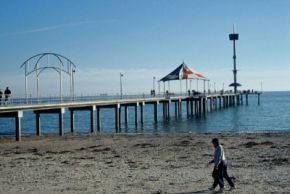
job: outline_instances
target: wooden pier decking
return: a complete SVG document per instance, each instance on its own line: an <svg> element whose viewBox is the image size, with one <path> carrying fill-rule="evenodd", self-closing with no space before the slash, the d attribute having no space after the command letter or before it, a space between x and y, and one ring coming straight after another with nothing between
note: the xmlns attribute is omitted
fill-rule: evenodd
<svg viewBox="0 0 290 194"><path fill-rule="evenodd" d="M208 111L216 110L233 106L243 105L244 95L246 99L246 105L248 105L248 95L254 94L258 96L258 104L260 104L260 92L248 92L244 93L224 93L190 96L170 96L146 98L127 99L109 100L94 100L81 102L75 101L62 103L44 104L36 104L10 105L0 106L0 118L15 118L15 131L16 141L21 141L21 120L23 116L23 111L33 111L36 117L36 135L41 137L41 114L59 114L59 135L64 136L64 121L63 117L67 109L70 113L70 123L71 133L74 133L74 115L75 111L90 111L90 132L94 133L101 130L101 109L106 108L115 108L115 124L116 132L120 132L121 118L121 111L123 106L125 123L128 123L128 107L134 107L135 117L135 125L137 126L139 122L138 119L138 107L140 111L140 123L144 124L144 106L147 104L152 104L154 108L154 121L158 122L158 107L161 103L163 106L163 118L167 120L170 116L170 104L175 103L175 116L178 117L182 114L182 103L186 101L186 110L187 116L191 116L195 115L197 117L206 116ZM96 116L96 126L94 119Z"/></svg>

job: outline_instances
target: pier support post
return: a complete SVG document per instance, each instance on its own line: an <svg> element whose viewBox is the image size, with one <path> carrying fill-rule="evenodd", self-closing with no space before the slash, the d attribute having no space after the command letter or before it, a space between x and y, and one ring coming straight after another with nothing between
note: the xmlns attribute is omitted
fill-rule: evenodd
<svg viewBox="0 0 290 194"><path fill-rule="evenodd" d="M192 117L193 115L193 100L190 100L190 111Z"/></svg>
<svg viewBox="0 0 290 194"><path fill-rule="evenodd" d="M170 109L171 101L169 100L167 104L167 117L169 120L170 116Z"/></svg>
<svg viewBox="0 0 290 194"><path fill-rule="evenodd" d="M209 107L210 111L211 113L213 109L213 97L211 97L209 98L210 104L209 103L210 109Z"/></svg>
<svg viewBox="0 0 290 194"><path fill-rule="evenodd" d="M260 93L258 93L258 105L260 105Z"/></svg>
<svg viewBox="0 0 290 194"><path fill-rule="evenodd" d="M121 131L122 125L121 126L122 116L122 108L120 104L119 113L119 131Z"/></svg>
<svg viewBox="0 0 290 194"><path fill-rule="evenodd" d="M101 126L101 116L100 107L97 107L97 131L100 132Z"/></svg>
<svg viewBox="0 0 290 194"><path fill-rule="evenodd" d="M35 116L36 114L36 136L41 136L41 126L40 113L38 112L36 112Z"/></svg>
<svg viewBox="0 0 290 194"><path fill-rule="evenodd" d="M119 132L120 128L120 104L117 104L115 108L115 124L116 132Z"/></svg>
<svg viewBox="0 0 290 194"><path fill-rule="evenodd" d="M195 99L195 116L197 117L199 114L199 105L197 104L199 104L197 99L196 101Z"/></svg>
<svg viewBox="0 0 290 194"><path fill-rule="evenodd" d="M95 133L95 129L94 118L96 116L94 116L96 108L95 106L92 106L90 110L90 131L91 133Z"/></svg>
<svg viewBox="0 0 290 194"><path fill-rule="evenodd" d="M203 105L202 104L203 108L202 106L203 111L203 116L206 117L207 112L207 108L208 104L207 103L207 99L205 98L202 99L203 103L202 101Z"/></svg>
<svg viewBox="0 0 290 194"><path fill-rule="evenodd" d="M224 108L228 107L227 106L227 96L225 96L223 97L224 103Z"/></svg>
<svg viewBox="0 0 290 194"><path fill-rule="evenodd" d="M15 135L16 141L21 141L21 119L23 116L23 112L21 111L16 111L14 112L7 112L1 113L0 111L0 118L15 118Z"/></svg>
<svg viewBox="0 0 290 194"><path fill-rule="evenodd" d="M199 111L198 109L199 113L200 118L202 114L202 98L200 98L198 103Z"/></svg>
<svg viewBox="0 0 290 194"><path fill-rule="evenodd" d="M137 128L138 124L138 108L139 104L138 101L134 107L135 109L135 125Z"/></svg>
<svg viewBox="0 0 290 194"><path fill-rule="evenodd" d="M179 104L178 108L179 106L178 111L178 115L181 116L182 114L182 101L180 98L178 101L178 106Z"/></svg>
<svg viewBox="0 0 290 194"><path fill-rule="evenodd" d="M157 122L158 120L158 104L159 102L158 101L154 103L154 121Z"/></svg>
<svg viewBox="0 0 290 194"><path fill-rule="evenodd" d="M229 96L225 96L225 107L228 108L229 106Z"/></svg>
<svg viewBox="0 0 290 194"><path fill-rule="evenodd" d="M75 120L74 115L74 110L70 110L70 123L71 133L74 133L74 127L75 129L74 122L74 118Z"/></svg>
<svg viewBox="0 0 290 194"><path fill-rule="evenodd" d="M214 101L213 107L214 105L214 110L217 110L217 97L212 98L214 99L213 103Z"/></svg>
<svg viewBox="0 0 290 194"><path fill-rule="evenodd" d="M140 112L142 113L140 113L141 119L141 123L143 126L144 122L144 110L145 102L141 102Z"/></svg>
<svg viewBox="0 0 290 194"><path fill-rule="evenodd" d="M234 106L236 106L236 100L235 96L232 96L233 107Z"/></svg>
<svg viewBox="0 0 290 194"><path fill-rule="evenodd" d="M124 115L125 119L125 124L127 127L128 123L128 106L125 105L124 107L124 111L125 117Z"/></svg>
<svg viewBox="0 0 290 194"><path fill-rule="evenodd" d="M163 118L166 119L166 114L167 116L166 111L166 102L164 102L162 103L163 111Z"/></svg>
<svg viewBox="0 0 290 194"><path fill-rule="evenodd" d="M64 129L63 118L65 111L64 107L63 109L62 107L59 111L59 136L63 136L64 134Z"/></svg>
<svg viewBox="0 0 290 194"><path fill-rule="evenodd" d="M178 112L179 108L179 106L178 102L175 101L174 103L175 107L175 117L178 118L179 114L179 110Z"/></svg>
<svg viewBox="0 0 290 194"><path fill-rule="evenodd" d="M236 96L231 97L233 98L233 106L236 106L237 104L236 100Z"/></svg>
<svg viewBox="0 0 290 194"><path fill-rule="evenodd" d="M239 93L236 97L236 101L238 106L240 105L240 95Z"/></svg>
<svg viewBox="0 0 290 194"><path fill-rule="evenodd" d="M190 103L188 98L186 101L186 107L187 117L189 117L190 113Z"/></svg>
<svg viewBox="0 0 290 194"><path fill-rule="evenodd" d="M246 94L246 105L248 105L248 94Z"/></svg>
<svg viewBox="0 0 290 194"><path fill-rule="evenodd" d="M15 118L15 124L16 132L15 130L16 137L16 141L21 141L21 119L23 116L23 112L21 111L17 111Z"/></svg>

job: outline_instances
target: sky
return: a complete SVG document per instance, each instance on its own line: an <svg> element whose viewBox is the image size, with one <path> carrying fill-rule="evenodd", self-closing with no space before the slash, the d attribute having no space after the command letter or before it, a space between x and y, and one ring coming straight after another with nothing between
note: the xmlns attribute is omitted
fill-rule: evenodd
<svg viewBox="0 0 290 194"><path fill-rule="evenodd" d="M153 76L157 81L170 72L184 61L191 68L202 73L211 80L210 85L212 90L214 82L218 91L224 84L226 90L233 79L233 58L232 44L227 35L233 32L233 23L236 31L241 36L236 44L237 55L238 80L243 86L239 89L250 89L261 90L261 84L264 91L290 91L290 0L284 0L221 0L217 1L209 0L81 0L0 0L0 87L3 91L6 86L10 87L14 96L24 97L25 93L24 76L24 69L20 67L24 61L33 56L40 53L50 52L62 55L71 60L76 65L75 82L75 89L76 95L92 95L104 93L117 94L120 88L120 71L124 74L122 78L123 84L123 93L131 94L138 93L149 93L153 86ZM58 73L48 69L40 75L40 96L59 95L59 77ZM34 73L28 76L29 95L36 96L36 77ZM63 75L63 94L69 94L68 75ZM179 81L170 83L170 90L179 92ZM192 81L192 89L196 88L196 81ZM182 86L185 91L185 81Z"/></svg>

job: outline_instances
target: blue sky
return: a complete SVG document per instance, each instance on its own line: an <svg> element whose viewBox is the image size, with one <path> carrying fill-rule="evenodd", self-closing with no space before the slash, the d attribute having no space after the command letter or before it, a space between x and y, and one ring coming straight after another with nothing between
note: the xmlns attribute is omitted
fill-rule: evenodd
<svg viewBox="0 0 290 194"><path fill-rule="evenodd" d="M44 52L52 52L61 54L69 58L77 65L76 78L76 94L117 93L119 90L119 71L124 73L124 93L147 92L152 88L152 76L160 78L171 71L184 60L192 68L203 73L216 83L217 89L232 82L232 44L228 39L228 34L232 32L232 25L236 23L236 29L240 36L237 46L238 79L243 85L242 89L260 89L261 81L265 90L290 90L290 27L290 0L245 0L241 1L231 0L222 0L218 1L208 0L108 0L104 1L92 0L24 0L0 0L0 88L11 87L13 93L18 96L24 96L24 70L19 67L26 59L36 54ZM57 73L48 72L41 77L41 95L57 95L59 90ZM35 77L29 77L30 93L35 94ZM179 91L179 81L171 84L172 90Z"/></svg>

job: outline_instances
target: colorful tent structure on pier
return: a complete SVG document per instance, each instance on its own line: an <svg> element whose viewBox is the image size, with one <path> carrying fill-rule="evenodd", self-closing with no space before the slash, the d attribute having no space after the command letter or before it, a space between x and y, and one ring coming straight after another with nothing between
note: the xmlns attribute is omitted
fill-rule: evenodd
<svg viewBox="0 0 290 194"><path fill-rule="evenodd" d="M182 64L177 67L177 68L167 75L158 81L167 82L165 81L180 80L188 80L192 79L199 80L209 81L209 79L207 78L202 74L195 71L191 69L183 62Z"/></svg>

